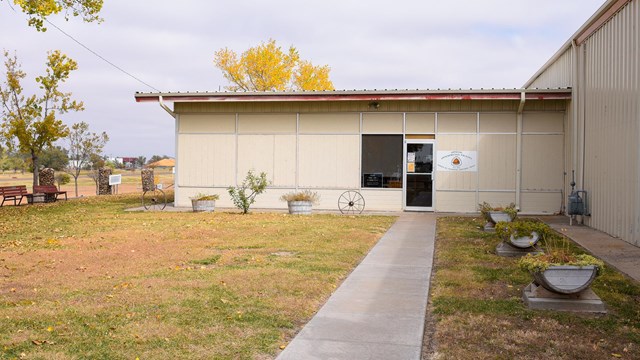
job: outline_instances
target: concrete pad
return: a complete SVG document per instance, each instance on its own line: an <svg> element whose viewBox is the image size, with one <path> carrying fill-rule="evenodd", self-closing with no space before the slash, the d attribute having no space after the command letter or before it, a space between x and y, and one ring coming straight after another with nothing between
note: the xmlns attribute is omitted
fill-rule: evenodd
<svg viewBox="0 0 640 360"><path fill-rule="evenodd" d="M409 317L422 316L422 314L416 314L416 309L426 312L426 304L424 301L424 288L422 294L413 295L383 292L376 293L375 297L358 289L359 290L352 290L342 291L335 293L330 302L326 303L318 313L318 315L324 315L337 313L364 314L373 313L379 315L391 315L403 317Z"/></svg>
<svg viewBox="0 0 640 360"><path fill-rule="evenodd" d="M342 341L318 340L311 341L302 339L290 344L278 359L283 360L350 360L357 359L378 360L401 359L420 359L421 346L413 346L359 342L355 343Z"/></svg>
<svg viewBox="0 0 640 360"><path fill-rule="evenodd" d="M391 281L384 279L372 277L358 277L354 276L346 279L343 284L346 288L357 289L367 294L378 293L383 294L387 293L407 295L423 295L428 289L429 283L427 282L417 284L414 279L407 279L397 278ZM431 273L431 268L425 270L425 271Z"/></svg>
<svg viewBox="0 0 640 360"><path fill-rule="evenodd" d="M496 250L496 255L504 257L520 257L524 256L528 254L538 254L543 253L542 249L537 246L529 248L523 249L514 247L509 245L504 242L502 242L497 245Z"/></svg>
<svg viewBox="0 0 640 360"><path fill-rule="evenodd" d="M401 279L410 279L424 282L429 280L431 276L430 267L424 266L419 267L413 266L394 265L384 264L361 263L351 274L350 276L360 277L381 278L388 280Z"/></svg>
<svg viewBox="0 0 640 360"><path fill-rule="evenodd" d="M422 344L424 314L418 314L414 317L400 317L392 315L332 313L325 315L319 313L308 323L296 337L307 340L329 340L351 342L382 343L399 345L416 346Z"/></svg>
<svg viewBox="0 0 640 360"><path fill-rule="evenodd" d="M532 283L523 289L523 300L529 309L538 310L550 310L576 312L607 313L605 305L597 295L589 288L577 294L566 295L553 293Z"/></svg>

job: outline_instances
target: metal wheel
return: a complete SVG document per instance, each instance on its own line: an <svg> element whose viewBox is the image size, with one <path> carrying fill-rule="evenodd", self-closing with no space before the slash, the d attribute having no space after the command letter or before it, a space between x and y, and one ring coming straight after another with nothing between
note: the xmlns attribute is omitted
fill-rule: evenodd
<svg viewBox="0 0 640 360"><path fill-rule="evenodd" d="M142 204L145 210L163 210L166 206L166 197L165 193L161 190L157 188L153 190L143 192L142 199Z"/></svg>
<svg viewBox="0 0 640 360"><path fill-rule="evenodd" d="M365 207L365 201L363 197L359 192L355 191L346 191L341 194L338 200L338 207L342 214L361 214Z"/></svg>

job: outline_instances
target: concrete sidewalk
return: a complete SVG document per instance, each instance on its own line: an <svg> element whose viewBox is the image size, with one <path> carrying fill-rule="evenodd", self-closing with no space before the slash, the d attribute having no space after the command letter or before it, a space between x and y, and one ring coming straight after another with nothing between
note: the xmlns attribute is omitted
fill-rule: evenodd
<svg viewBox="0 0 640 360"><path fill-rule="evenodd" d="M602 232L583 225L575 225L569 226L569 218L566 216L544 216L539 218L548 224L555 230L565 235L594 255L616 269L639 282L640 282L640 248Z"/></svg>
<svg viewBox="0 0 640 360"><path fill-rule="evenodd" d="M367 359L388 359L419 360L421 356L425 318L434 249L436 216L432 213L403 213L365 258L279 356L278 360L301 359L346 359L350 360Z"/></svg>

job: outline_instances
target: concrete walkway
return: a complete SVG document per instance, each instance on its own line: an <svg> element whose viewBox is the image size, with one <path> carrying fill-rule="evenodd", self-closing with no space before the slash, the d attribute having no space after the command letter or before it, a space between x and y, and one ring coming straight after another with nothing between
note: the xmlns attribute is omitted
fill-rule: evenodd
<svg viewBox="0 0 640 360"><path fill-rule="evenodd" d="M575 224L569 227L569 218L565 216L548 216L539 218L548 224L555 230L565 235L594 255L616 269L639 282L640 282L640 248L632 245L622 240L586 226Z"/></svg>
<svg viewBox="0 0 640 360"><path fill-rule="evenodd" d="M425 318L434 248L436 214L428 213L403 213L365 258L279 356L278 360L339 359L357 360L362 359L388 359L419 360L421 356Z"/></svg>

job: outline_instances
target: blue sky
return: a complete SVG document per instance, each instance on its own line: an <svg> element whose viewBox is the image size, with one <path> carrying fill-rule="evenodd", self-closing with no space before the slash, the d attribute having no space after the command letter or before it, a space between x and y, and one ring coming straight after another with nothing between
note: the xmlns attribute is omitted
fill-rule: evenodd
<svg viewBox="0 0 640 360"><path fill-rule="evenodd" d="M454 3L431 0L368 1L328 0L317 2L286 0L229 2L185 0L180 2L164 0L150 1L105 0L102 24L86 24L75 18L66 23L61 17L51 19L55 24L107 59L162 91L216 91L227 83L213 64L213 52L226 46L240 52L272 37L283 47L294 45L303 57L317 64L329 64L332 69L331 76L337 89L432 88L519 88L603 4L605 0L460 0ZM64 88L87 105L84 112L61 117L68 124L81 121L88 122L93 131L106 131L111 139L105 151L109 156L131 156L159 154L174 155L174 121L156 104L137 104L133 97L136 91L152 90L113 68L52 27L44 34L26 26L25 15L12 11L6 0L0 2L0 46L7 50L15 50L28 76L27 90L34 92L33 78L43 71L47 50L59 49L79 62L79 70L73 73Z"/></svg>

